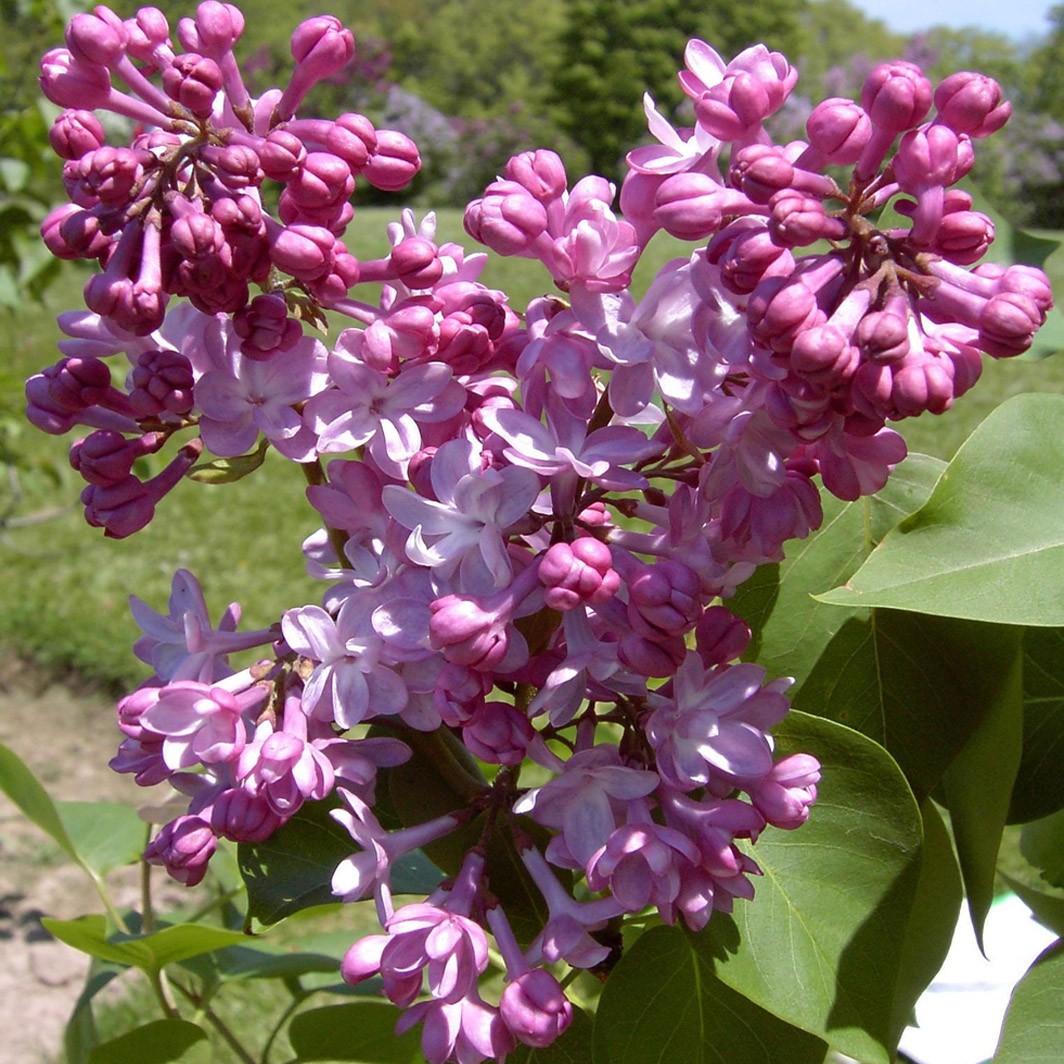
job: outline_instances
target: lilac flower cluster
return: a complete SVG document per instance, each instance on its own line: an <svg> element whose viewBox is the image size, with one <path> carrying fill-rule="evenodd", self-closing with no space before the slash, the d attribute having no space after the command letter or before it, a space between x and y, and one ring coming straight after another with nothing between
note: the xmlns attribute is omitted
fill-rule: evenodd
<svg viewBox="0 0 1064 1064"><path fill-rule="evenodd" d="M917 68L897 62L873 70L860 102L831 99L812 112L806 142L773 146L761 123L784 103L798 76L783 57L757 45L727 64L701 41L691 41L680 83L695 102L696 128L676 132L646 103L656 147L634 150L616 214L613 187L599 176L570 183L560 158L549 150L520 154L466 211L466 229L495 252L539 259L566 297L538 297L519 315L478 279L485 257L435 240L435 221L403 213L386 260L359 264L340 245L354 172L409 176L416 155L347 115L336 123L293 117L306 88L351 52L350 35L324 16L295 30L293 82L254 101L244 94L231 52L240 14L210 0L179 31L188 51L175 57L158 11L121 23L103 7L72 22L67 51L46 56L44 84L60 103L72 93L156 127L128 149L103 149L86 111L61 116L55 139L65 154L75 204L45 226L63 251L88 232L107 279L88 286L92 313L63 316L65 360L28 382L30 417L49 432L94 427L71 456L87 480L86 517L115 537L138 530L203 449L237 459L261 440L304 468L323 528L303 543L310 570L328 584L320 603L289 609L272 629L240 634L234 606L214 628L195 578L178 572L166 616L133 602L145 635L135 649L156 675L118 705L124 742L112 766L148 785L167 780L191 802L151 843L147 856L190 885L201 879L218 840L262 841L308 802L338 796L333 814L358 846L332 878L337 897L374 900L383 931L353 945L342 966L350 983L377 976L432 1063L501 1060L516 1043L546 1047L572 1022L558 967L609 970L625 916L651 911L696 930L753 893L751 845L766 828L800 828L817 794L820 765L806 753L776 758L771 731L788 713L788 683L742 661L750 630L717 601L822 521L818 482L846 500L878 490L906 449L886 422L948 407L978 376L981 350L998 357L1023 351L1051 302L1038 270L971 266L994 233L952 185L971 166L971 143L1008 117L993 81L957 74L934 91ZM389 831L374 812L377 774L411 759L454 799ZM391 879L397 860L460 829L474 836L429 898L396 908ZM499 843L513 848L547 918L522 942L489 859ZM241 298L206 304L184 270L208 244L221 264L244 248L258 264L239 279ZM639 301L628 285L648 240L661 228L702 246L665 266ZM330 348L303 335L294 312L314 316L327 308L357 320ZM183 431L191 436L158 477L141 484L131 464ZM910 227L878 230L870 214L897 195ZM507 985L496 1004L484 1000L493 935ZM283 182L278 222L262 208L261 178ZM260 226L246 245L225 226L238 216ZM130 360L124 391L112 384L109 356ZM384 282L373 303L350 294L360 281ZM234 670L228 655L259 648L261 660ZM846 190L824 167L854 167ZM112 70L140 100L109 88ZM164 90L153 89L143 70L162 70ZM191 302L165 311L171 291Z"/></svg>

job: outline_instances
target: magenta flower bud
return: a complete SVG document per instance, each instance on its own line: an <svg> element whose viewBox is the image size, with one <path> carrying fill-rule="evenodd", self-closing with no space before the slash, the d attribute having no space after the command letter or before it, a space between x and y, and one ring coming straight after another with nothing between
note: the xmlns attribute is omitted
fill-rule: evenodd
<svg viewBox="0 0 1064 1064"><path fill-rule="evenodd" d="M723 606L711 606L703 612L695 628L697 650L705 666L710 668L736 660L745 652L751 638L751 630L745 622Z"/></svg>
<svg viewBox="0 0 1064 1064"><path fill-rule="evenodd" d="M510 158L504 170L504 177L521 185L535 198L541 202L548 203L558 199L565 193L567 186L567 176L561 158L553 151L541 149L536 151L525 152Z"/></svg>
<svg viewBox="0 0 1064 1064"><path fill-rule="evenodd" d="M794 270L794 259L790 252L773 241L771 234L763 224L752 221L752 228L738 231L735 222L722 230L707 247L707 259L719 265L721 280L728 289L740 295L748 295L766 276L789 276Z"/></svg>
<svg viewBox="0 0 1064 1064"><path fill-rule="evenodd" d="M677 636L661 639L651 639L633 631L623 635L618 645L618 657L624 665L643 676L650 677L671 677L683 661L687 652L683 637Z"/></svg>
<svg viewBox="0 0 1064 1064"><path fill-rule="evenodd" d="M67 25L65 34L66 42L72 55L82 61L112 68L124 55L129 34L123 22L110 10L103 6L95 8L95 14L85 13L75 15Z"/></svg>
<svg viewBox="0 0 1064 1064"><path fill-rule="evenodd" d="M475 599L458 595L448 595L433 601L430 606L429 634L432 646L443 653L447 661L482 671L491 671L506 655L509 644L506 618L499 615L497 611L485 610Z"/></svg>
<svg viewBox="0 0 1064 1064"><path fill-rule="evenodd" d="M361 114L353 113L346 113L341 115L331 124L325 140L325 145L328 150L345 161L354 173L360 173L377 149L377 132L370 120Z"/></svg>
<svg viewBox="0 0 1064 1064"><path fill-rule="evenodd" d="M962 265L971 265L983 257L995 237L995 228L990 218L980 212L960 210L945 214L940 222L934 239L933 250L952 262Z"/></svg>
<svg viewBox="0 0 1064 1064"><path fill-rule="evenodd" d="M262 795L253 795L243 788L231 788L218 795L211 804L211 829L215 835L237 842L259 842L269 838L285 821L271 808L269 802Z"/></svg>
<svg viewBox="0 0 1064 1064"><path fill-rule="evenodd" d="M78 173L85 191L107 206L118 207L126 205L134 188L142 176L142 170L137 153L129 148L117 148L105 145L82 156L78 162Z"/></svg>
<svg viewBox="0 0 1064 1064"><path fill-rule="evenodd" d="M751 785L748 789L753 804L769 824L787 830L798 828L808 820L809 808L816 800L821 767L816 758L807 754L795 754L777 761L767 776Z"/></svg>
<svg viewBox="0 0 1064 1064"><path fill-rule="evenodd" d="M861 320L854 331L854 342L865 358L882 364L891 364L905 357L910 348L907 314L899 313L889 309L867 313Z"/></svg>
<svg viewBox="0 0 1064 1064"><path fill-rule="evenodd" d="M950 75L941 82L934 93L934 102L939 114L939 119L956 132L967 134L974 138L983 138L995 133L1006 123L1011 113L1011 104L1003 100L1001 87L995 80L985 75L968 71L962 71Z"/></svg>
<svg viewBox="0 0 1064 1064"><path fill-rule="evenodd" d="M131 58L144 63L155 63L157 52L162 49L171 52L168 21L162 11L153 7L141 7L134 17L126 21L126 26L128 35L126 51Z"/></svg>
<svg viewBox="0 0 1064 1064"><path fill-rule="evenodd" d="M354 179L347 164L337 156L326 152L310 152L303 163L288 181L286 190L296 204L302 209L313 209L332 205L349 198L354 190Z"/></svg>
<svg viewBox="0 0 1064 1064"><path fill-rule="evenodd" d="M761 282L751 296L748 306L748 319L753 336L759 342L779 354L787 354L798 334L803 330L823 321L823 315L818 307L814 293L801 282L782 277L770 277Z"/></svg>
<svg viewBox="0 0 1064 1064"><path fill-rule="evenodd" d="M849 166L857 162L871 137L872 125L869 116L856 102L843 98L831 98L823 101L814 108L806 124L807 135L811 146L819 155L818 164Z"/></svg>
<svg viewBox="0 0 1064 1064"><path fill-rule="evenodd" d="M984 306L979 321L979 337L978 346L995 358L1010 357L1021 353L1030 347L1035 333L1045 321L1045 314L1033 299L1016 292L1005 292L994 295Z"/></svg>
<svg viewBox="0 0 1064 1064"><path fill-rule="evenodd" d="M100 231L98 216L69 202L57 208L46 217L41 227L41 235L50 252L56 257L64 259L89 258L102 256L110 247L113 241Z"/></svg>
<svg viewBox="0 0 1064 1064"><path fill-rule="evenodd" d="M92 112L83 110L65 110L54 122L49 132L49 141L54 151L63 159L74 160L103 146L105 142L105 133L101 124Z"/></svg>
<svg viewBox="0 0 1064 1064"><path fill-rule="evenodd" d="M111 96L112 88L110 76L106 67L76 59L67 49L52 49L43 56L40 64L41 74L39 80L44 96L62 108L83 108L87 110L105 109Z"/></svg>
<svg viewBox="0 0 1064 1064"><path fill-rule="evenodd" d="M258 153L261 168L265 176L276 181L287 181L303 164L307 157L307 150L302 140L292 133L284 129L277 129L270 132L259 148Z"/></svg>
<svg viewBox="0 0 1064 1064"><path fill-rule="evenodd" d="M488 195L470 203L465 212L464 223L466 230L474 239L502 255L524 255L529 253L531 244L545 232L548 224L546 211L541 202L522 192L508 195Z"/></svg>
<svg viewBox="0 0 1064 1064"><path fill-rule="evenodd" d="M1014 264L1005 269L997 278L998 291L1020 294L1033 301L1042 313L1047 313L1054 305L1052 289L1047 275L1039 268L1021 264ZM976 272L981 273L984 268L980 267Z"/></svg>
<svg viewBox="0 0 1064 1064"><path fill-rule="evenodd" d="M255 361L264 361L283 351L291 349L302 336L302 328L298 320L288 316L287 304L282 296L274 294L260 294L233 316L233 329L242 340L241 353Z"/></svg>
<svg viewBox="0 0 1064 1064"><path fill-rule="evenodd" d="M539 579L546 589L545 602L550 607L564 612L585 604L599 605L609 600L617 591L620 585L620 576L613 568L612 555L607 545L591 536L581 536L570 543L560 542L551 546L543 556L538 572Z"/></svg>
<svg viewBox="0 0 1064 1064"><path fill-rule="evenodd" d="M196 211L192 211L173 222L170 233L170 240L172 247L187 260L197 260L218 254L225 246L224 233L219 225L210 215Z"/></svg>
<svg viewBox="0 0 1064 1064"><path fill-rule="evenodd" d="M939 414L950 408L954 400L953 365L947 358L927 352L917 354L911 352L907 357L892 367L892 386L891 399L897 416L914 417L924 412Z"/></svg>
<svg viewBox="0 0 1064 1064"><path fill-rule="evenodd" d="M679 635L694 627L701 613L701 587L697 574L681 562L665 560L651 566L642 566L634 577L627 574L629 596L628 618L637 632L654 639Z"/></svg>
<svg viewBox="0 0 1064 1064"><path fill-rule="evenodd" d="M111 389L110 369L105 361L95 358L69 357L44 370L44 375L48 381L48 396L60 408L74 413L101 403Z"/></svg>
<svg viewBox="0 0 1064 1064"><path fill-rule="evenodd" d="M378 130L376 148L361 172L373 186L383 191L399 191L409 183L420 169L421 161L417 148L413 141L403 134L392 130Z"/></svg>
<svg viewBox="0 0 1064 1064"><path fill-rule="evenodd" d="M932 97L931 84L917 65L901 60L881 63L873 69L866 80L861 92L861 104L874 125L895 135L911 128L924 119L930 108Z"/></svg>
<svg viewBox="0 0 1064 1064"><path fill-rule="evenodd" d="M188 887L196 886L205 876L208 863L217 846L217 840L208 823L197 816L181 816L165 825L155 838L151 840L144 853L144 860L150 864L164 866L170 876Z"/></svg>
<svg viewBox="0 0 1064 1064"><path fill-rule="evenodd" d="M226 188L236 191L261 184L263 177L258 154L254 149L246 145L230 144L210 156L210 162L214 169L217 177Z"/></svg>
<svg viewBox="0 0 1064 1064"><path fill-rule="evenodd" d="M353 57L355 46L354 37L335 16L323 15L304 20L294 31L291 40L291 52L297 63L312 69L316 80L321 80L339 71Z"/></svg>
<svg viewBox="0 0 1064 1064"><path fill-rule="evenodd" d="M139 355L130 375L129 402L137 418L157 416L165 412L181 416L190 412L193 406L193 394L194 376L191 364L187 357L176 352L161 350L149 350Z"/></svg>
<svg viewBox="0 0 1064 1064"><path fill-rule="evenodd" d="M389 260L399 279L411 289L419 289L430 288L442 278L444 266L440 260L438 246L430 240L419 237L408 237L393 248Z"/></svg>
<svg viewBox="0 0 1064 1064"><path fill-rule="evenodd" d="M791 368L804 378L822 387L833 388L849 379L857 370L861 354L850 342L849 338L839 327L829 324L812 327L799 334L792 347L790 359Z"/></svg>
<svg viewBox="0 0 1064 1064"><path fill-rule="evenodd" d="M958 179L958 166L961 162L959 138L955 132L947 126L935 123L907 132L902 138L893 162L893 174L901 190L917 195L935 185L946 186Z"/></svg>
<svg viewBox="0 0 1064 1064"><path fill-rule="evenodd" d="M778 192L791 187L795 177L795 169L777 146L754 144L742 148L735 152L732 158L729 175L731 183L756 203L765 204Z"/></svg>
<svg viewBox="0 0 1064 1064"><path fill-rule="evenodd" d="M278 268L300 280L312 281L324 277L329 271L336 241L332 233L321 227L296 224L286 227L277 226L270 236L269 252L272 260Z"/></svg>
<svg viewBox="0 0 1064 1064"><path fill-rule="evenodd" d="M822 202L793 189L786 189L773 196L768 224L770 235L776 244L790 248L808 246L821 239L840 240L846 235L846 223L840 219L828 217Z"/></svg>
<svg viewBox="0 0 1064 1064"><path fill-rule="evenodd" d="M506 986L501 996L499 1010L503 1023L520 1042L535 1048L543 1048L551 1044L565 1032L572 1020L572 1006L556 978L548 971L538 968L523 973Z"/></svg>
<svg viewBox="0 0 1064 1064"><path fill-rule="evenodd" d="M511 765L521 764L536 733L527 717L512 705L501 701L481 702L462 726L462 740L475 757L492 764Z"/></svg>
<svg viewBox="0 0 1064 1064"><path fill-rule="evenodd" d="M137 459L145 455L157 452L165 444L166 436L162 433L149 433L132 441L114 431L99 430L74 443L69 454L70 465L81 474L85 480L93 484L108 485L117 483L129 476Z"/></svg>
<svg viewBox="0 0 1064 1064"><path fill-rule="evenodd" d="M718 229L723 222L722 186L709 175L695 172L688 172L670 176L658 187L655 199L654 220L671 235L686 240L702 240Z"/></svg>
<svg viewBox="0 0 1064 1064"><path fill-rule="evenodd" d="M741 72L726 78L695 101L695 112L697 120L708 132L722 140L738 140L771 113L770 95L761 81L747 73Z"/></svg>
<svg viewBox="0 0 1064 1064"><path fill-rule="evenodd" d="M216 55L230 50L243 33L245 26L245 20L241 11L232 4L216 2L218 0L206 0L198 6L194 22L197 37L201 47L210 54Z"/></svg>
<svg viewBox="0 0 1064 1064"><path fill-rule="evenodd" d="M215 98L221 89L223 82L221 70L214 60L194 52L188 52L177 56L163 71L163 87L168 96L199 117L205 117L211 114Z"/></svg>

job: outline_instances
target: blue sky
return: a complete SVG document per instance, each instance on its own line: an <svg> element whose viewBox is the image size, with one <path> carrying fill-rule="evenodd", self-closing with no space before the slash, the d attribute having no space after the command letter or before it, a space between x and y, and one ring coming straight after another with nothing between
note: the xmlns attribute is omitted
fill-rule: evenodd
<svg viewBox="0 0 1064 1064"><path fill-rule="evenodd" d="M1005 33L1017 40L1045 32L1048 28L1046 15L1052 3L1045 0L1010 0L990 2L986 0L850 0L858 7L870 15L883 20L893 29L903 32L910 32L936 24L955 26L977 25L982 28Z"/></svg>

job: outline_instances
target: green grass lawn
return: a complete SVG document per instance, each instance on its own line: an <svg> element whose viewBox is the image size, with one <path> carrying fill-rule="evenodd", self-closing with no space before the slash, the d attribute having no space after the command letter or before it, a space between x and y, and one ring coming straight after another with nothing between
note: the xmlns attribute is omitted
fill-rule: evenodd
<svg viewBox="0 0 1064 1064"><path fill-rule="evenodd" d="M0 456L8 467L0 491L0 564L3 568L3 608L0 612L0 644L54 669L71 669L113 688L139 684L147 671L128 651L137 631L127 612L127 596L134 592L156 607L164 607L173 570L186 566L202 578L215 616L233 599L243 603L247 625L258 626L273 622L284 608L318 600L322 588L305 576L299 544L318 524L305 498L300 470L275 457L261 471L233 485L209 486L187 482L163 502L155 522L129 541L112 542L84 524L77 498L83 483L65 461L69 441L46 436L22 421L24 378L57 359L55 312L80 306L84 273L72 266L45 306L29 305L5 322L9 350L0 364ZM976 389L943 418L927 417L900 425L912 449L948 457L985 415L1005 398L1022 392L1064 390L1064 360L1053 358L1043 361L987 361L984 377ZM549 279L537 262L492 257L483 280L510 293L515 306L552 289ZM393 212L367 208L360 211L352 249L362 257L382 254L387 247L384 229ZM638 279L644 287L661 263L678 254L689 254L690 246L659 237L641 265ZM439 239L471 243L462 231L460 210L439 211ZM1064 254L1056 253L1048 264L1058 283L1064 281Z"/></svg>

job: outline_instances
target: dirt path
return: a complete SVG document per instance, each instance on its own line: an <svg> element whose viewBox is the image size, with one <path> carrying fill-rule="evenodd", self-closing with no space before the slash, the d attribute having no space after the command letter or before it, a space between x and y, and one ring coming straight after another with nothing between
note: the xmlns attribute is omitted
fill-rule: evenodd
<svg viewBox="0 0 1064 1064"><path fill-rule="evenodd" d="M51 938L40 924L41 915L70 918L99 909L98 899L81 871L68 863L51 841L0 794L0 1029L3 1033L3 1059L8 1064L41 1064L59 1053L65 1021L80 991L88 960ZM145 795L129 778L117 776L106 767L116 749L118 734L113 722L113 702L100 694L44 679L26 664L0 663L0 741L16 751L57 799L143 801ZM115 877L119 903L129 903L135 895L135 879Z"/></svg>

